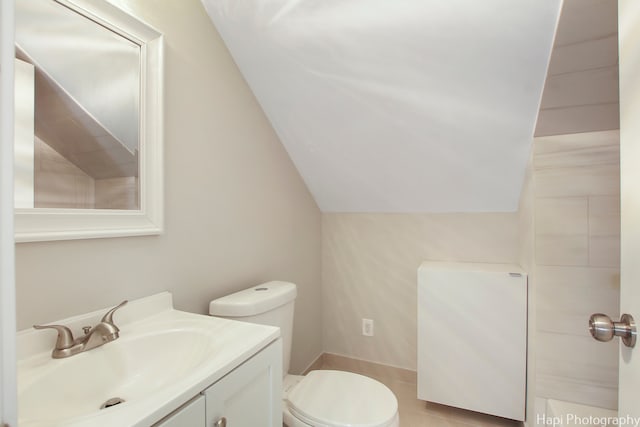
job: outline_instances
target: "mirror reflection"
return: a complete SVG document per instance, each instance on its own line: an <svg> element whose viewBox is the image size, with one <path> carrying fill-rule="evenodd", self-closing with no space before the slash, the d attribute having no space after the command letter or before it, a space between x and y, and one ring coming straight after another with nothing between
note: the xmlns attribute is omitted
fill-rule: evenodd
<svg viewBox="0 0 640 427"><path fill-rule="evenodd" d="M30 103L28 85L33 85L33 106L19 109L25 117L17 117L18 122L33 122L33 135L22 135L16 142L17 163L16 190L16 207L23 208L124 209L135 210L140 208L139 156L140 142L140 99L141 71L140 46L124 37L52 0L16 1L16 60L24 63L15 69L19 79L26 87L24 92L16 88L17 102Z"/></svg>

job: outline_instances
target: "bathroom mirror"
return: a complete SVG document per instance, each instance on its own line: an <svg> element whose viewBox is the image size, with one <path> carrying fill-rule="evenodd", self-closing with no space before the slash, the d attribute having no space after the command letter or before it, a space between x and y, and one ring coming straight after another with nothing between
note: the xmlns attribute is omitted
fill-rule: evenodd
<svg viewBox="0 0 640 427"><path fill-rule="evenodd" d="M19 242L158 234L162 231L163 184L162 170L162 34L104 0L16 0L16 114L15 239Z"/></svg>

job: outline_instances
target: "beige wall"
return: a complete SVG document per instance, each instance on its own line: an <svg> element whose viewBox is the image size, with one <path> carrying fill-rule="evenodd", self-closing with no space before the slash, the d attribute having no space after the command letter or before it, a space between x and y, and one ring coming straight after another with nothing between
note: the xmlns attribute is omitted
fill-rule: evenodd
<svg viewBox="0 0 640 427"><path fill-rule="evenodd" d="M323 284L323 331L325 351L399 367L416 370L417 302L417 269L422 261L431 260L499 263L518 263L518 215L514 213L472 213L468 214L323 214L322 266ZM375 337L361 336L361 318L372 318L375 323Z"/></svg>
<svg viewBox="0 0 640 427"><path fill-rule="evenodd" d="M116 304L121 300L137 298L165 290L173 291L176 308L201 313L206 313L209 300L263 281L275 279L292 281L298 284L292 370L300 371L321 352L320 214L318 208L236 67L198 0L164 0L154 1L137 0L119 2L133 14L140 17L165 35L165 233L160 236L17 244L17 296L19 329Z"/></svg>
<svg viewBox="0 0 640 427"><path fill-rule="evenodd" d="M618 343L600 343L590 337L586 323L591 313L603 312L617 319L619 310L620 218L619 131L610 131L537 138L534 144L535 217L536 361L537 378L536 391L538 396L612 408L617 408L618 360Z"/></svg>

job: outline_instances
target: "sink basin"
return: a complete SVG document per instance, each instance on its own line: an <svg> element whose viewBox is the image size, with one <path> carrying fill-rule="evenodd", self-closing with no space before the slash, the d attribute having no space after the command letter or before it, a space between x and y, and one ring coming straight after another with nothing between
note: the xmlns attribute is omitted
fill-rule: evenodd
<svg viewBox="0 0 640 427"><path fill-rule="evenodd" d="M125 312L125 308L132 312L137 308L134 301L124 308L119 318L120 338L97 348L63 359L51 359L51 346L40 344L37 349L20 356L21 341L56 337L41 331L29 330L18 333L18 414L20 427L88 426L149 426L180 406L226 374L239 363L252 355L279 336L277 329L189 313L173 309L170 296L160 294L159 300L171 306L144 318L137 318ZM77 329L84 324L93 324L86 316L58 322ZM119 404L101 408L110 399ZM25 348L35 347L31 342Z"/></svg>
<svg viewBox="0 0 640 427"><path fill-rule="evenodd" d="M38 367L32 370L25 380L32 384L21 387L19 395L19 413L29 415L29 420L62 420L96 413L108 399L117 398L127 401L134 401L179 380L205 361L213 351L208 335L202 331L185 329L171 330L123 337L109 344L69 358L56 360L46 360ZM109 410L114 407L108 407L103 410Z"/></svg>

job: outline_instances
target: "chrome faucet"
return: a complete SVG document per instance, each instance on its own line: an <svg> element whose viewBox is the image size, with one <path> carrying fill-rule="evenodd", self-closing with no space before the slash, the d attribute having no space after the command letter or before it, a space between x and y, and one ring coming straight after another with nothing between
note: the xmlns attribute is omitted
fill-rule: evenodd
<svg viewBox="0 0 640 427"><path fill-rule="evenodd" d="M100 323L93 327L87 326L83 327L85 335L74 339L71 331L68 327L61 325L34 325L34 329L53 329L57 330L58 334L55 346L52 352L52 357L56 359L69 357L92 349L103 345L119 338L119 329L113 322L113 316L114 312L129 302L126 300L121 303L107 312L102 318Z"/></svg>

